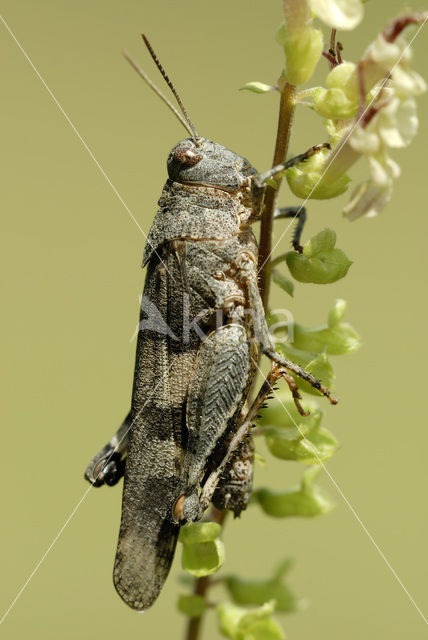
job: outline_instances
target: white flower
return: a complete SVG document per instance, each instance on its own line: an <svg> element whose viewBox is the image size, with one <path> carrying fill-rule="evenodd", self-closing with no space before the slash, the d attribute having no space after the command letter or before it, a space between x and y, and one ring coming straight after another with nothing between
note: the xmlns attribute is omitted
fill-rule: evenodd
<svg viewBox="0 0 428 640"><path fill-rule="evenodd" d="M383 149L376 154L371 155L367 154L369 165L371 172L371 179L357 185L352 194L349 203L343 208L343 215L349 219L354 220L359 217L373 217L379 213L391 199L393 188L393 180L399 177L401 172L398 164L389 157L385 149Z"/></svg>
<svg viewBox="0 0 428 640"><path fill-rule="evenodd" d="M344 30L352 30L360 23L363 17L364 13L363 5L361 0L309 0L312 11L326 24L332 28Z"/></svg>
<svg viewBox="0 0 428 640"><path fill-rule="evenodd" d="M403 93L418 96L425 92L427 88L425 81L417 72L411 69L405 64L400 64L393 69L391 77L392 79L391 85L396 89L397 93Z"/></svg>
<svg viewBox="0 0 428 640"><path fill-rule="evenodd" d="M362 216L369 217L374 217L390 200L392 193L392 183L389 183L385 186L380 186L369 180L358 185L355 189L348 204L343 208L343 215L352 221Z"/></svg>
<svg viewBox="0 0 428 640"><path fill-rule="evenodd" d="M395 97L381 109L376 117L376 122L373 124L377 130L380 138L385 145L392 148L398 148L407 146L412 140L417 132L418 124L418 120L415 100L412 95L403 99Z"/></svg>

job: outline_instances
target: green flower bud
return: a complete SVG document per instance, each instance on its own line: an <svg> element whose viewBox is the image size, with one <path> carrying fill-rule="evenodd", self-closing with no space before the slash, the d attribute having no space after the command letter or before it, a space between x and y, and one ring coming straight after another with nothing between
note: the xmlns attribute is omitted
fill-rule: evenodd
<svg viewBox="0 0 428 640"><path fill-rule="evenodd" d="M348 271L352 263L343 251L334 247L336 239L336 234L330 229L325 229L318 234L305 245L302 254L292 251L287 253L285 257L288 266L291 273L296 280L307 283L325 284L334 282L344 277Z"/></svg>
<svg viewBox="0 0 428 640"><path fill-rule="evenodd" d="M326 81L326 87L329 89L337 88L342 90L349 101L354 102L357 107L359 103L359 86L357 74L357 68L355 64L351 62L344 62L332 69L327 76Z"/></svg>
<svg viewBox="0 0 428 640"><path fill-rule="evenodd" d="M358 110L358 105L348 99L343 89L339 88L323 89L325 88L318 88L312 92L314 107L318 114L327 119L345 119L354 117Z"/></svg>
<svg viewBox="0 0 428 640"><path fill-rule="evenodd" d="M241 607L228 603L222 603L217 608L220 631L224 636L233 640L285 640L285 636L282 630L278 624L271 616L275 607L274 602L268 602L261 607L249 611Z"/></svg>
<svg viewBox="0 0 428 640"><path fill-rule="evenodd" d="M273 517L289 517L293 516L308 517L313 517L325 514L332 510L334 504L327 494L319 487L313 484L315 477L318 473L320 467L310 467L303 476L301 487L282 492L276 492L266 488L261 488L254 492L254 496L264 512Z"/></svg>
<svg viewBox="0 0 428 640"><path fill-rule="evenodd" d="M265 93L277 90L277 87L273 86L260 82L255 81L257 82L250 82L241 87L240 90L246 90L253 91L251 92L262 94L260 93Z"/></svg>
<svg viewBox="0 0 428 640"><path fill-rule="evenodd" d="M284 22L278 30L276 38L278 43L283 47L286 57L285 67L287 82L293 85L299 85L309 81L322 54L323 48L323 38L322 31L313 27L310 23L309 25L287 26Z"/></svg>
<svg viewBox="0 0 428 640"><path fill-rule="evenodd" d="M320 87L316 88L311 91L315 110L323 117L329 119L342 119L353 118L357 114L359 106L359 88L356 69L356 64L349 62L344 62L332 69L327 76L326 81L326 85L327 89Z"/></svg>
<svg viewBox="0 0 428 640"><path fill-rule="evenodd" d="M327 199L335 197L344 192L347 188L350 178L344 173L340 175L332 181L327 180L323 174L325 170L326 162L331 152L327 149L323 148L313 155L306 161L290 168L285 173L287 181L292 192L297 196L301 198Z"/></svg>
<svg viewBox="0 0 428 640"><path fill-rule="evenodd" d="M191 618L197 618L201 616L207 608L207 604L205 600L202 596L196 595L180 595L177 604L178 610L185 615Z"/></svg>
<svg viewBox="0 0 428 640"><path fill-rule="evenodd" d="M182 560L182 565L185 570L197 577L209 575L217 571L224 560L224 546L222 542L218 537L221 532L221 526L217 523L208 522L204 523L195 523L189 524L182 528L179 535L179 540L183 543Z"/></svg>

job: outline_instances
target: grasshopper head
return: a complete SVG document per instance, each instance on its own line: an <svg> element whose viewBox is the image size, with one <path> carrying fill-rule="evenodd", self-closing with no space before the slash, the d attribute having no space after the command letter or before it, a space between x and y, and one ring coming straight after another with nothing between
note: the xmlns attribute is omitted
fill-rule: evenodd
<svg viewBox="0 0 428 640"><path fill-rule="evenodd" d="M167 163L169 178L173 181L188 185L214 187L231 193L238 191L247 177L258 173L248 161L220 144L200 137L196 144L194 139L188 138L178 143L170 152Z"/></svg>

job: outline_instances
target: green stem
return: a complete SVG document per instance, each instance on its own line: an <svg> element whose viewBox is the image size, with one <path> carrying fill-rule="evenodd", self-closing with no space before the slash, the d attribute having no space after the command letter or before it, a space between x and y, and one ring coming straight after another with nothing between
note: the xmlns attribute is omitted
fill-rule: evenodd
<svg viewBox="0 0 428 640"><path fill-rule="evenodd" d="M266 191L261 224L259 250L259 274L260 278L259 285L261 295L265 309L267 308L270 284L269 270L270 256L272 249L273 216L275 211L278 193L282 178L274 178L278 188L267 186ZM285 83L281 91L281 95L278 122L277 134L272 167L284 162L288 149L295 106L295 101L296 87L287 83Z"/></svg>

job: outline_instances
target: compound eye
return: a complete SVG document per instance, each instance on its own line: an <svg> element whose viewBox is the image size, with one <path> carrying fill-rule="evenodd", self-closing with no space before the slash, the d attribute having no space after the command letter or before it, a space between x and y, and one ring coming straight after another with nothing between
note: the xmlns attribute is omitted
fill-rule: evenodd
<svg viewBox="0 0 428 640"><path fill-rule="evenodd" d="M173 155L174 160L175 160L181 164L190 167L195 165L202 160L203 156L194 149L190 147L180 147L176 149Z"/></svg>

